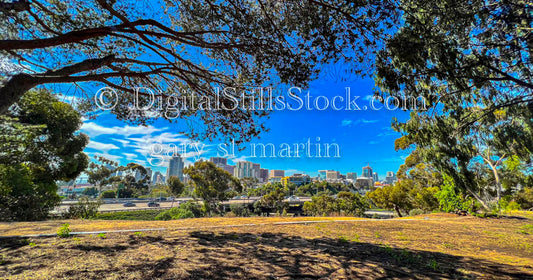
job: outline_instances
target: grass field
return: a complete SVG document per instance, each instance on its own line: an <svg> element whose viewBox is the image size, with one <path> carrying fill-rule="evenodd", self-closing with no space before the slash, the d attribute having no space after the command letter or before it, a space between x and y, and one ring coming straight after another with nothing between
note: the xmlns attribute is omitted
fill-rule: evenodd
<svg viewBox="0 0 533 280"><path fill-rule="evenodd" d="M167 228L162 231L155 231L82 235L66 238L55 237L0 240L0 279L7 279L214 279L283 279L304 278L308 279L403 278L433 279L437 278L518 279L533 279L533 218L491 218L459 217L449 214L418 216L415 220L402 219L386 220L356 220L344 218L212 218L171 221L68 221L72 231L80 231L153 228ZM47 221L49 222L0 224L0 235L46 233L54 233L63 221ZM274 224L278 222L322 220L331 222L295 224ZM252 223L256 226L244 226Z"/></svg>

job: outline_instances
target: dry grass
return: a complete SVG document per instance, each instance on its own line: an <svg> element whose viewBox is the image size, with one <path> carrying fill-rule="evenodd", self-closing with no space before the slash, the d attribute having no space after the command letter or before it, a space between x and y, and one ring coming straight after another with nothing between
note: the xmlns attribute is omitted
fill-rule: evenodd
<svg viewBox="0 0 533 280"><path fill-rule="evenodd" d="M347 221L340 223L320 223L273 225L274 222L303 220L308 218L230 218L197 219L163 222L70 221L72 231L100 230L110 226L114 229L138 227L165 227L171 230L136 233L110 233L105 236L85 235L69 238L32 238L28 240L2 240L0 247L0 278L27 279L56 279L60 278L81 279L105 278L110 279L284 279L299 278L318 279L322 278L339 279L372 278L411 278L432 279L439 278L520 279L533 278L533 223L532 219L485 219L444 215L430 215L430 219L406 220ZM54 232L63 221L39 223L41 230L30 230L31 223L17 224L27 232ZM264 223L260 226L181 230L177 229L184 226L205 227L215 225L236 225L246 223ZM0 230L17 231L17 225L2 225Z"/></svg>

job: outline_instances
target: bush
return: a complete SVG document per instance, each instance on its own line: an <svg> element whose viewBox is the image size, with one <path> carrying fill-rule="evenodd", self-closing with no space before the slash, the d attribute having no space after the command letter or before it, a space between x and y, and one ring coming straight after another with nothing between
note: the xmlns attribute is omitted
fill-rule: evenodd
<svg viewBox="0 0 533 280"><path fill-rule="evenodd" d="M88 219L95 217L101 204L101 201L90 201L90 198L84 197L79 199L78 203L69 207L67 212L63 214L64 219L65 218L73 219L77 218Z"/></svg>
<svg viewBox="0 0 533 280"><path fill-rule="evenodd" d="M250 216L250 212L247 207L244 206L240 204L231 204L230 206L231 212L232 212L238 217L246 217Z"/></svg>
<svg viewBox="0 0 533 280"><path fill-rule="evenodd" d="M116 198L116 191L110 190L108 190L101 193L101 198Z"/></svg>
<svg viewBox="0 0 533 280"><path fill-rule="evenodd" d="M157 220L165 220L182 219L193 218L195 217L193 212L188 209L177 208L175 207L168 210L162 212L158 214L155 218Z"/></svg>
<svg viewBox="0 0 533 280"><path fill-rule="evenodd" d="M206 212L204 208L204 207L197 202L193 201L187 201L187 202L180 204L180 209L188 210L193 213L194 217L198 218L200 217L204 217Z"/></svg>
<svg viewBox="0 0 533 280"><path fill-rule="evenodd" d="M140 211L123 211L117 212L101 213L97 213L93 219L106 220L154 220L157 215L163 211L161 210L142 210Z"/></svg>
<svg viewBox="0 0 533 280"><path fill-rule="evenodd" d="M67 223L63 224L62 225L57 231L57 235L62 238L66 238L70 236L71 229L70 231L69 224Z"/></svg>
<svg viewBox="0 0 533 280"><path fill-rule="evenodd" d="M424 214L424 211L421 209L412 209L411 211L410 209L409 216L415 216L419 215Z"/></svg>
<svg viewBox="0 0 533 280"><path fill-rule="evenodd" d="M533 187L526 187L516 194L516 201L520 206L521 208L526 210L532 208L533 208Z"/></svg>

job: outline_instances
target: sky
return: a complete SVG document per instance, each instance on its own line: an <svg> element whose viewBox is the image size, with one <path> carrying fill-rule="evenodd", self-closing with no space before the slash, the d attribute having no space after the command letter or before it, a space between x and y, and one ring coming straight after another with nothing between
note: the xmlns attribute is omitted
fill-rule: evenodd
<svg viewBox="0 0 533 280"><path fill-rule="evenodd" d="M361 176L362 167L368 164L377 172L380 178L384 178L387 171L396 172L408 154L404 151L397 152L394 148L394 140L401 135L391 130L391 122L394 116L401 121L407 118L409 114L398 109L390 111L377 101L373 104L381 110L373 110L371 106L374 84L373 80L356 77L345 77L345 81L327 71L298 94L305 103L305 97L309 92L311 104L307 110L307 103L301 110L274 110L265 124L270 130L261 134L260 138L244 144L244 150L231 153L232 141L193 141L178 133L180 123L172 124L164 120L159 120L146 127L129 125L116 119L112 114L104 112L93 119L85 119L81 131L90 137L90 142L84 151L91 156L101 155L125 165L130 162L135 162L165 174L167 163L161 156L173 151L179 152L187 165L199 159L208 159L215 156L226 156L230 164L240 161L246 160L261 164L261 168L285 170L287 175L301 172L316 177L318 169L336 170L344 174L348 172L356 172ZM346 88L350 89L350 101L359 96L355 101L359 110L353 105L350 110L346 110ZM274 158L268 145L266 157L261 157L261 144L266 145L271 144L276 149ZM336 107L344 110L335 110L331 105L322 111L326 97L331 104L334 96L341 96L336 99ZM295 109L299 104L294 99L285 103ZM282 150L288 146L293 150L289 157ZM324 144L330 144L329 158L324 151ZM294 147L304 144L296 157ZM321 145L320 157L317 156L316 143ZM286 88L272 90L286 93ZM310 153L306 150L309 142L311 144ZM256 146L254 155L252 146ZM318 103L313 103L316 98Z"/></svg>

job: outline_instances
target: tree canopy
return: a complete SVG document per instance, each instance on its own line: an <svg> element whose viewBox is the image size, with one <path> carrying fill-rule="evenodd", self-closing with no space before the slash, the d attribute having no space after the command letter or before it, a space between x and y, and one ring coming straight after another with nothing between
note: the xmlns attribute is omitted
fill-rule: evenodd
<svg viewBox="0 0 533 280"><path fill-rule="evenodd" d="M34 90L27 93L8 112L2 119L0 126L0 220L38 220L48 217L48 211L54 208L60 201L57 191L56 181L68 181L77 177L88 166L88 157L82 152L88 141L87 136L77 132L81 125L81 116L69 105L59 101L46 90Z"/></svg>
<svg viewBox="0 0 533 280"><path fill-rule="evenodd" d="M354 63L353 72L365 73L372 54L386 30L393 28L396 17L396 10L383 8L393 2L375 1L352 2L340 1L225 1L203 0L116 1L100 0L82 1L34 0L17 0L0 3L0 17L4 23L0 28L0 53L3 57L2 74L7 76L0 88L0 112L4 112L28 90L38 85L67 83L81 89L84 82L111 88L118 93L120 101L111 111L120 119L142 124L159 117L174 121L181 119L190 121L191 126L183 132L193 137L230 137L245 141L265 129L259 118L265 114L265 110L246 110L240 107L233 110L198 110L189 108L178 117L174 113L170 116L160 112L155 114L128 109L134 98L135 87L150 88L158 97L183 96L194 96L200 104L207 97L214 97L215 87L229 87L244 88L271 85L276 82L299 86L306 85L319 71L318 64L342 60ZM240 95L230 96L220 95L219 103L231 109L235 100L242 101ZM140 98L142 104L150 103L147 93L143 91ZM256 103L260 92L252 92ZM171 103L178 105L182 102L171 99ZM199 128L196 123L210 124Z"/></svg>

